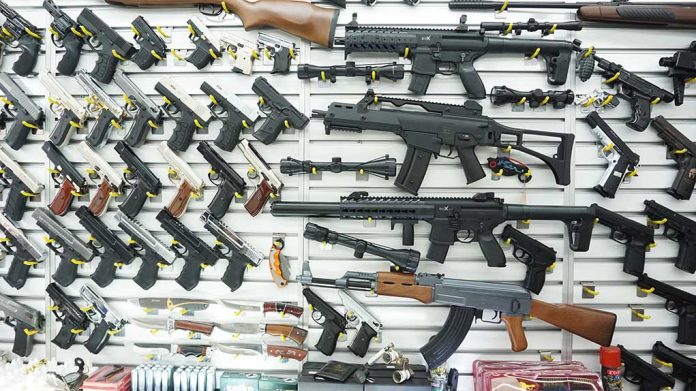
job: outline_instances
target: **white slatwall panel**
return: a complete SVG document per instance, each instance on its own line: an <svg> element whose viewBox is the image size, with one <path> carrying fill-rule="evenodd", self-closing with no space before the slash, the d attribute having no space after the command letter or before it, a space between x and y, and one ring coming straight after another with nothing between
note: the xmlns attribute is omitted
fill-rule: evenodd
<svg viewBox="0 0 696 391"><path fill-rule="evenodd" d="M559 205L587 205L595 202L642 222L643 199L654 199L694 218L695 201L675 201L665 193L676 173L673 161L665 159L665 148L652 129L639 134L622 125L630 111L627 102L602 115L643 159L639 176L620 190L615 200L604 199L591 190L605 169L605 162L597 156L594 137L583 120L587 113L578 108L514 111L509 107L497 107L480 100L486 114L507 125L532 129L545 129L575 134L573 182L565 188L556 185L548 168L530 160L535 179L525 186L512 177L493 182L487 178L468 187L458 162L442 158L432 162L420 195L468 196L480 191L494 191L508 202ZM638 298L632 277L620 272L624 247L609 240L607 229L597 228L589 252L574 254L566 248L567 237L560 222L534 222L527 232L556 249L560 260L540 296L541 300L583 304L618 313L619 321L614 340L645 356L657 338L687 354L696 355L695 348L675 345L677 317L663 310L663 300L656 297ZM274 287L266 263L248 273L243 287L230 294L219 279L227 264L223 261L203 272L201 284L192 292L186 292L173 281L181 268L182 260L161 272L157 285L145 292L131 281L141 262L137 260L117 273L117 281L100 291L121 313L136 317L140 310L127 303L126 298L170 296L201 297L247 300L302 300L301 287L293 282L283 289ZM341 247L328 251L301 239L305 219L272 217L267 211L253 219L235 202L224 220L258 248L267 251L274 233L286 234L286 254L291 258L293 275L299 271L303 259L310 259L316 276L339 276L346 270L374 271L388 268L387 262L370 257L356 262L349 251ZM694 30L653 31L588 27L580 32L555 34L555 39L581 39L585 45L594 45L603 57L622 64L660 86L671 90L671 83L657 59L687 47L694 38ZM549 352L555 359L574 358L597 370L596 346L534 320L526 323L530 349L522 354L511 354L503 326L477 323L449 363L466 376L474 359L539 359L539 352ZM275 169L280 159L289 156L302 159L327 160L337 155L348 161L368 160L386 153L402 161L406 148L398 137L378 132L324 134L322 124L314 119L305 130L283 135L271 146L254 143ZM385 323L384 342L393 342L419 362L417 351L440 327L446 316L446 307L422 306L408 300L382 297L362 299ZM204 79L226 85L251 105L256 100L250 88L255 78L231 73L227 57L201 71L170 56L167 61L144 72L131 63L122 67L143 89L157 99L153 86L161 76L172 75L194 98L205 99L198 87ZM354 1L340 14L338 36L355 11L361 24L408 25L454 28L460 15L447 9L446 1L424 1L414 9L396 0L383 1L371 9ZM193 48L186 36L186 20L196 13L195 8L132 9L110 6L98 0L61 0L59 5L74 17L87 5L125 36L130 36L129 24L138 14L172 32L168 47L183 51ZM130 324L96 357L78 345L65 352L48 343L58 330L54 317L50 315L45 334L38 336L32 357L55 357L63 361L79 355L96 364L113 363L137 364L145 359L123 345L127 342L176 342L185 338L185 334L154 335ZM270 75L271 64L256 64L254 76L263 75L306 114L326 107L331 101L357 102L367 88L361 78L343 78L329 87L314 81L300 81L293 75ZM284 177L283 200L335 201L354 190L366 189L375 194L399 194L390 180L357 181L351 172L312 180L302 176ZM513 55L486 55L475 64L487 88L503 84L516 89L554 89L546 84L544 63L526 61ZM477 245L454 245L445 265L423 262L421 271L444 273L451 277L511 282L522 280L525 267L511 259L505 269L488 269ZM175 193L175 185L166 180L166 164L155 150L158 142L169 138L174 124L167 120L162 133L149 135L148 143L136 152L166 184L161 196L149 201L138 219L163 240L169 239L153 218ZM647 257L646 271L654 277L695 292L694 277L671 266L678 246L660 237L657 246ZM53 254L48 262L31 272L31 278L20 292L0 281L0 290L36 308L47 308L44 290L57 263ZM357 222L316 219L317 223L390 246L400 247L400 231L390 231L388 222L378 222L373 228ZM296 362L215 356L214 363L217 367L289 374L301 368ZM664 115L693 140L696 136L694 88L689 88L683 107L659 104L653 113ZM48 182L47 163L39 149L45 134L30 136L31 141L16 156L28 171ZM462 103L464 90L457 77L436 76L430 85L427 100ZM342 50L321 48L302 41L300 61L326 65L343 63ZM208 242L212 239L197 220L216 190L209 184L202 200L192 202L183 221ZM38 26L47 27L50 19L38 0L21 1L12 0L8 3ZM522 11L509 12L506 20L525 21L532 16L543 21L573 20L572 12L546 10L533 13ZM411 77L395 83L386 81L372 85L379 94L410 96L406 88ZM565 87L584 94L603 87L598 74L585 83L576 82L572 69ZM48 43L36 69L53 69L63 53ZM36 78L21 78L31 95L46 108L45 92ZM205 178L207 166L193 146L182 156ZM116 130L103 151L107 159L117 167L124 166L111 147L123 135ZM85 133L80 134L62 151L81 168L86 165L75 146ZM209 22L213 31L243 32L239 20L227 20L221 23ZM83 282L88 282L93 266L85 265L67 292L74 296ZM396 60L386 55L355 55L351 58L360 64ZM247 164L238 151L222 154L242 174ZM28 216L19 225L37 242L43 235ZM416 249L426 252L428 227L416 226ZM218 310L199 312L200 318L233 320L233 314ZM644 309L652 318L642 322L631 321L630 304ZM311 328L309 346L315 344L321 329L305 314L302 324ZM582 299L582 282L591 282L601 294L592 299ZM87 236L72 213L61 220L82 237ZM214 122L207 133L195 134L194 140L214 140L220 125ZM29 202L29 208L45 205L57 192L50 186L40 200ZM470 12L469 23L495 20L490 12ZM11 329L0 326L0 349L10 348ZM357 361L341 341L334 359ZM9 51L0 69L9 73L18 53ZM90 70L97 56L87 51L78 66ZM59 78L76 96L84 93L73 79ZM318 289L320 294L339 307L340 302L333 291ZM553 146L533 139L529 146L547 153ZM490 148L479 148L480 161L496 152ZM114 229L114 203L104 219ZM214 340L229 341L229 336L216 330ZM326 360L322 354L312 351L309 359ZM0 263L0 273L6 272L10 259ZM108 91L117 97L121 94L113 84ZM56 121L48 119L45 129L51 129ZM463 389L471 388L470 381L462 381ZM76 206L88 203L86 196ZM256 33L245 33L252 40Z"/></svg>

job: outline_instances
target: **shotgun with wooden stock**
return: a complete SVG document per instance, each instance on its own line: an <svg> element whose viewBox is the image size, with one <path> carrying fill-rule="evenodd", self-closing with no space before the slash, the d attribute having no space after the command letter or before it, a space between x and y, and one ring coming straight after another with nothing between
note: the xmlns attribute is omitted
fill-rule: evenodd
<svg viewBox="0 0 696 391"><path fill-rule="evenodd" d="M527 349L527 342L522 324L523 316L529 315L606 347L611 344L616 322L616 314L590 308L564 304L553 304L533 299L529 291L516 285L445 278L441 275L425 273L409 274L394 272L367 273L363 272L347 272L340 279L313 278L308 262L304 262L302 274L296 277L302 285L375 292L378 295L413 298L425 304L434 303L450 305L449 315L441 330L419 349L429 368L436 368L446 361L457 349L466 336L474 319L481 319L485 309L497 312L495 318L484 320L488 322L504 322L506 326L513 350L517 352Z"/></svg>
<svg viewBox="0 0 696 391"><path fill-rule="evenodd" d="M238 16L246 30L268 27L276 28L286 32L327 47L332 46L339 13L337 9L318 7L310 2L287 0L224 0L221 5L220 0L106 0L106 3L129 6L154 6L158 7L191 5L198 4L202 13L210 15L218 15L224 11Z"/></svg>

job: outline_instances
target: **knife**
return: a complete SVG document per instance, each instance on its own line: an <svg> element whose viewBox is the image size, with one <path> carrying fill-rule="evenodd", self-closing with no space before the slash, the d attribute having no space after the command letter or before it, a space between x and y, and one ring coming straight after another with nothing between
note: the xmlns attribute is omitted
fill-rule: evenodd
<svg viewBox="0 0 696 391"><path fill-rule="evenodd" d="M200 322L185 320L178 320L167 318L136 318L138 317L129 319L129 322L137 326L153 330L164 330L171 334L176 330L185 330L199 333L210 336L216 324L205 322Z"/></svg>
<svg viewBox="0 0 696 391"><path fill-rule="evenodd" d="M227 332L234 334L267 334L275 336L286 337L290 339L299 345L303 344L308 334L308 330L288 324L240 323L225 323L221 324L215 323L215 327Z"/></svg>
<svg viewBox="0 0 696 391"><path fill-rule="evenodd" d="M281 345L268 345L264 343L239 343L232 345L225 345L215 342L211 342L211 346L219 351L227 354L249 356L265 356L278 357L286 359L291 359L299 361L303 361L309 352L304 349L296 347Z"/></svg>
<svg viewBox="0 0 696 391"><path fill-rule="evenodd" d="M271 312L282 314L286 314L294 316L298 318L302 316L303 312L303 308L294 304L282 302L265 302L261 304L251 304L241 303L225 300L220 300L221 304L228 308L234 309L240 312L247 311L261 312L265 314Z"/></svg>
<svg viewBox="0 0 696 391"><path fill-rule="evenodd" d="M205 310L212 304L220 304L228 308L241 312L247 311L252 312L260 312L264 313L273 312L284 314L288 314L299 318L303 312L303 308L293 304L281 302L265 302L261 304L253 304L241 303L225 300L214 300L181 298L140 298L136 299L130 299L129 302L142 308L147 312L154 310L169 310L182 309L182 314L192 312Z"/></svg>

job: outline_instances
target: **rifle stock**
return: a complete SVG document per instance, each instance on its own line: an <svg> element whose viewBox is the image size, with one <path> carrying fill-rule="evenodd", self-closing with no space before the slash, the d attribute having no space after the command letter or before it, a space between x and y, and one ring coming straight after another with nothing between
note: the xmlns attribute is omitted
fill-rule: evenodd
<svg viewBox="0 0 696 391"><path fill-rule="evenodd" d="M246 0L224 0L227 9L236 14L242 22L245 29L253 29L265 27L274 27L289 33L327 47L332 46L339 13L337 9L322 8L305 1L279 0L250 1ZM105 0L110 4L133 6L174 6L198 4L214 5L219 6L221 1L215 0Z"/></svg>
<svg viewBox="0 0 696 391"><path fill-rule="evenodd" d="M552 304L537 300L532 299L531 309L529 315L542 320L548 323L603 346L610 346L616 322L616 314L597 310L591 308L565 304Z"/></svg>
<svg viewBox="0 0 696 391"><path fill-rule="evenodd" d="M587 5L583 6L578 9L578 15L580 19L585 21L600 22L626 23L667 27L682 27L693 26L696 19L696 7L677 6L663 5L641 5L639 2L634 4L626 4L618 6L614 5Z"/></svg>

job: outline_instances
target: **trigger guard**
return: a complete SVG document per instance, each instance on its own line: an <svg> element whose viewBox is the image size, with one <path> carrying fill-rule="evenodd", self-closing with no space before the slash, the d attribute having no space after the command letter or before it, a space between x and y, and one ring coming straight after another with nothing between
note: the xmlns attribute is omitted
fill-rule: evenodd
<svg viewBox="0 0 696 391"><path fill-rule="evenodd" d="M324 316L320 311L314 310L311 316L312 318L317 324L322 325L323 325L325 321L325 317Z"/></svg>
<svg viewBox="0 0 696 391"><path fill-rule="evenodd" d="M531 261L531 256L528 252L521 248L513 246L513 249L512 254L515 259L524 264L529 264L532 260Z"/></svg>

